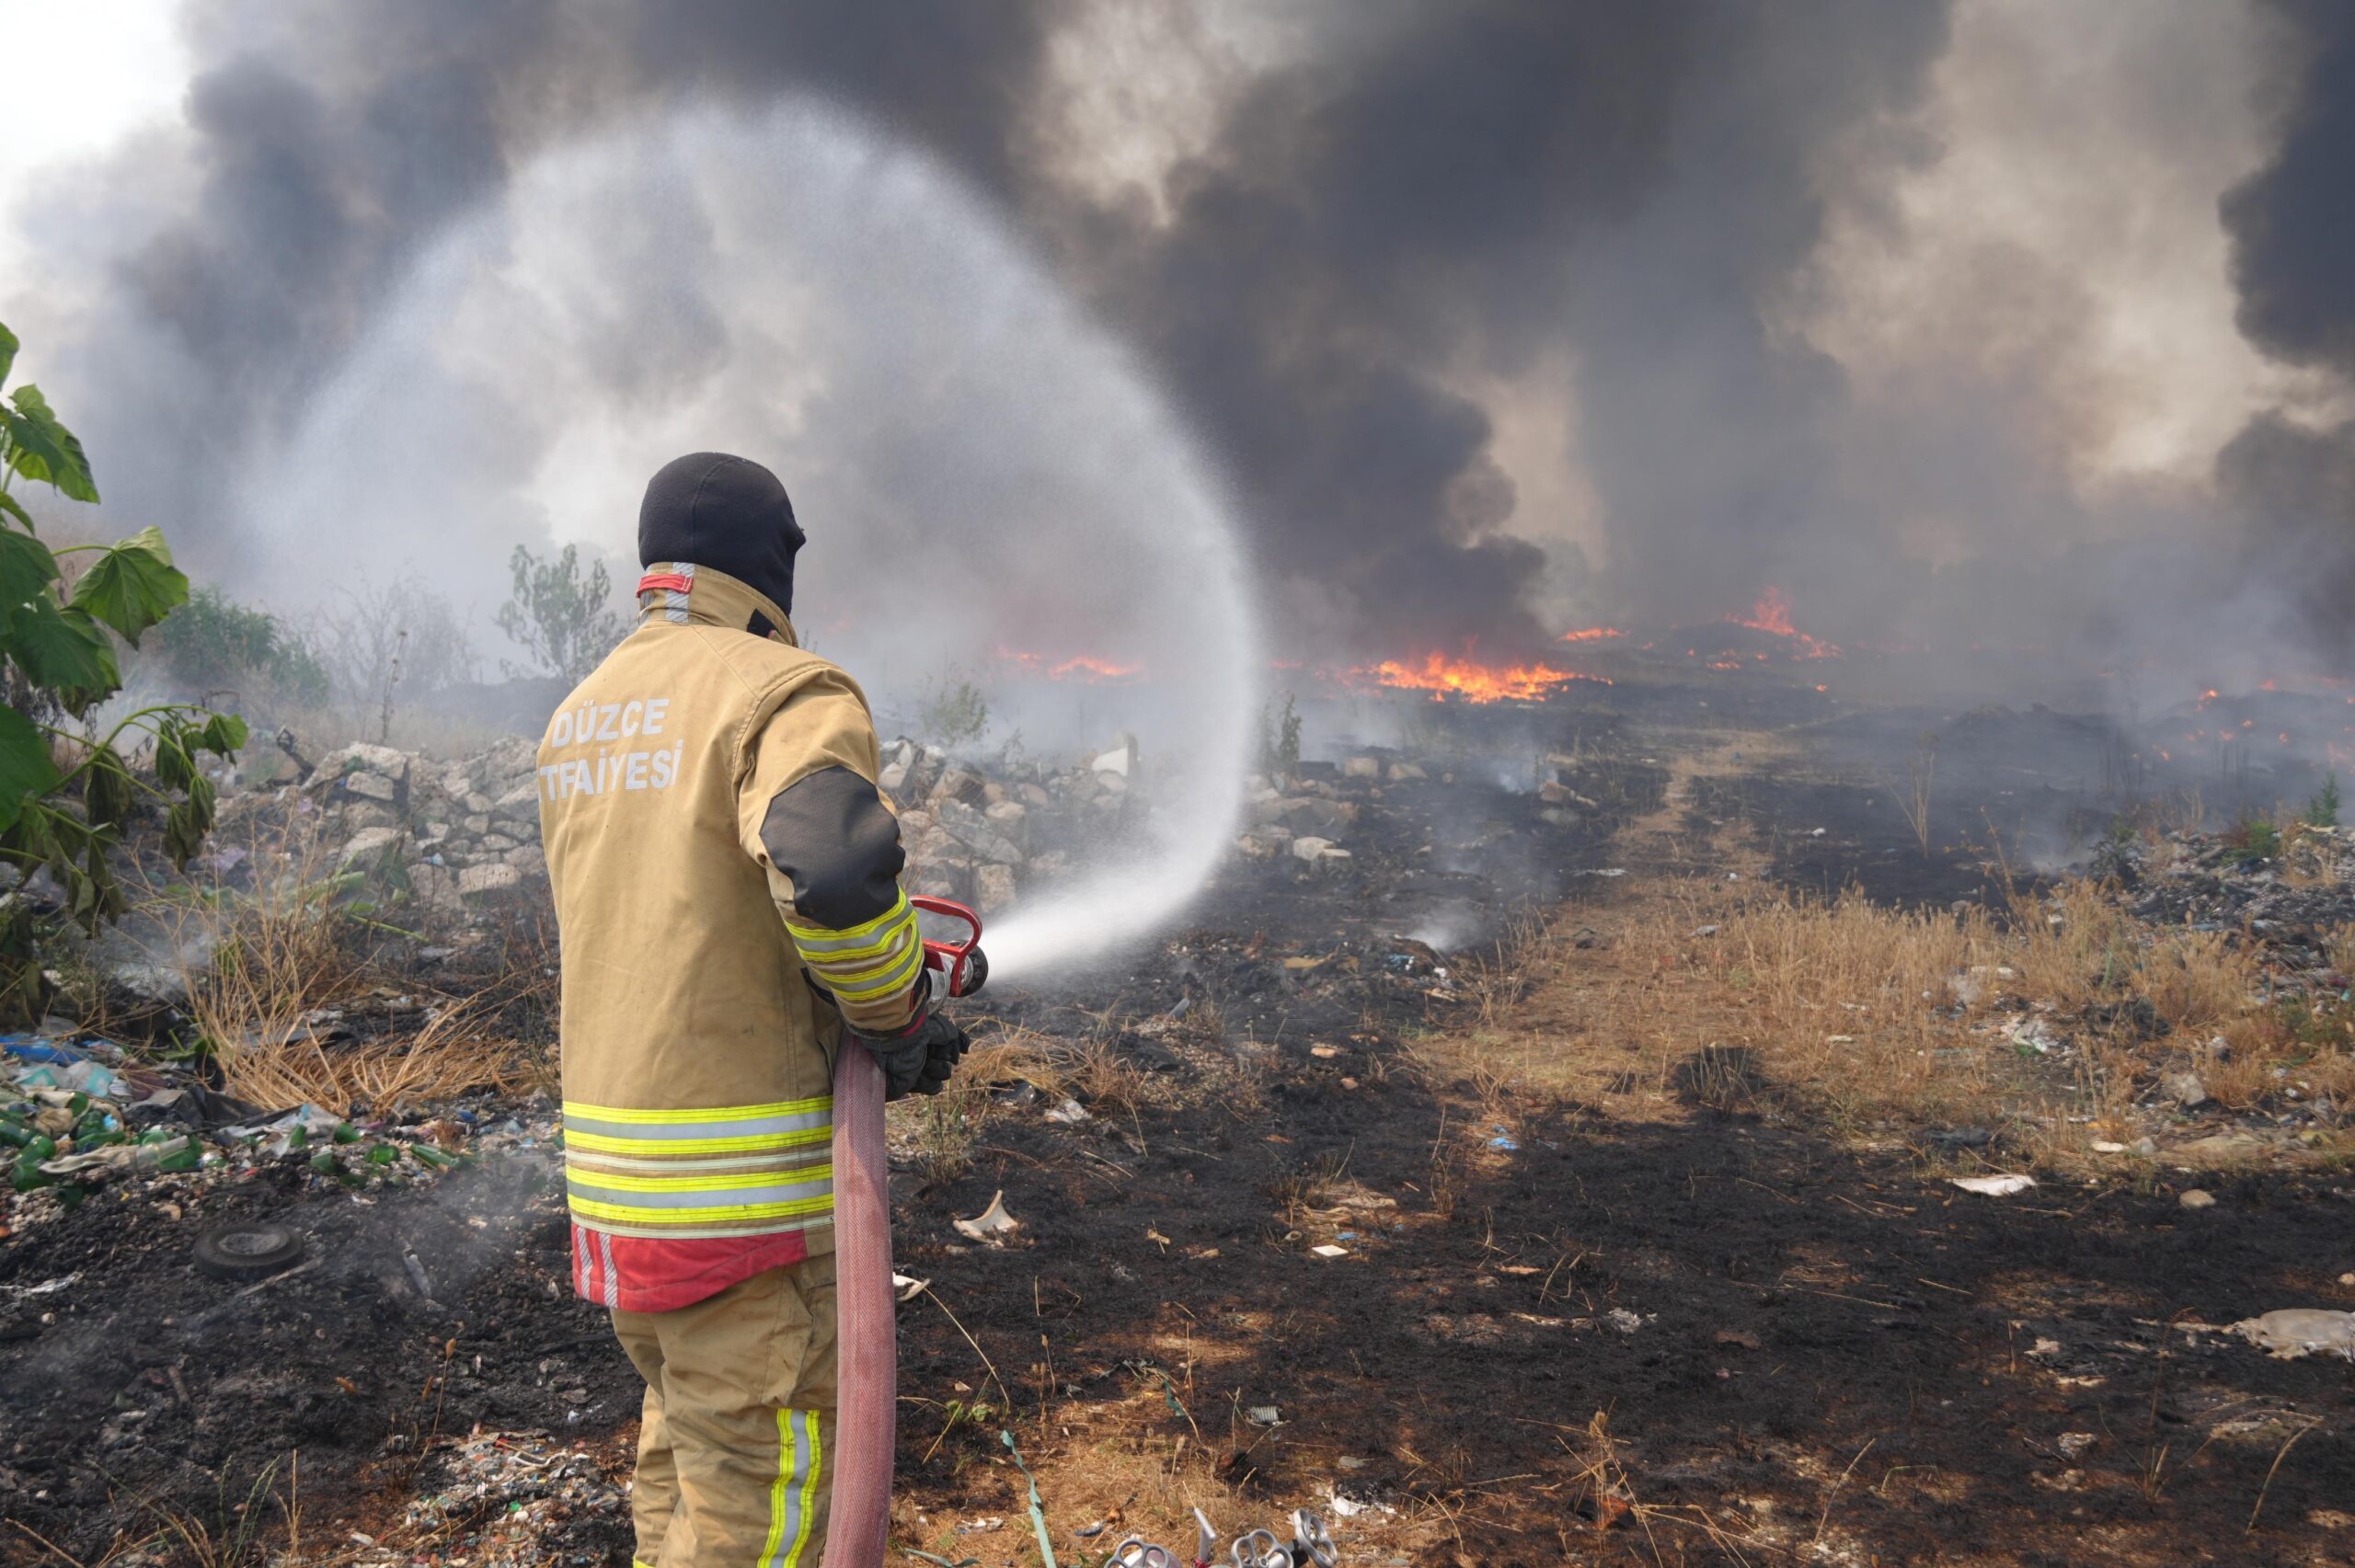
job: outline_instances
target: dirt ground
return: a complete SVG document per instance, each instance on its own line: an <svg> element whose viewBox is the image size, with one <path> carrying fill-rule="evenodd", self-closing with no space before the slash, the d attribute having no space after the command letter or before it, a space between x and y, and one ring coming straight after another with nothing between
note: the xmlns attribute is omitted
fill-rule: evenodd
<svg viewBox="0 0 2355 1568"><path fill-rule="evenodd" d="M1382 1563L2355 1563L2355 1378L2339 1359L2276 1360L2231 1337L2195 1331L2281 1305L2355 1306L2355 1176L2333 1168L2234 1176L2196 1213L2148 1183L2055 1183L2005 1199L1959 1193L1910 1149L1690 1103L1605 1036L1560 1035L1511 986L1402 943L1409 929L1470 909L1508 936L1507 907L1534 901L1603 941L1660 876L1708 864L1708 828L1736 807L1820 857L1846 841L1882 861L1889 820L1776 774L1736 800L1725 773L1645 764L1667 748L1630 738L1620 800L1578 831L1546 831L1523 796L1410 790L1348 885L1295 881L1288 866L1230 869L1190 931L1115 974L1057 992L994 996L994 1015L1049 1041L1090 1041L1113 1059L1082 1126L1045 1119L1057 1099L1012 1082L982 1091L953 1162L899 1113L898 1267L930 1284L902 1307L899 1541L952 1562L1035 1563L1025 1489L1000 1431L1037 1475L1061 1562L1093 1562L1130 1529L1190 1546L1192 1504L1235 1532L1308 1505L1333 1515L1345 1562ZM528 1150L373 1203L303 1196L297 1166L187 1199L99 1200L0 1245L0 1560L94 1567L170 1521L263 1510L281 1545L290 1457L299 1451L306 1562L362 1559L354 1530L410 1562L484 1562L495 1500L401 1535L419 1500L449 1490L455 1444L477 1430L573 1445L608 1483L626 1477L638 1390L599 1312L569 1296L552 1155ZM249 1214L292 1217L308 1232L310 1266L256 1288L205 1279L186 1260L199 1222ZM1474 1041L1502 1015L1616 1082L1597 1094L1515 1087L1487 1068ZM610 1488L503 1561L626 1563L628 1532ZM1005 1248L975 1247L950 1228L1000 1193L1023 1227ZM1975 876L1959 856L1919 892L1943 900ZM181 1533L143 1561L195 1560ZM403 1247L424 1261L431 1299L408 1277Z"/></svg>

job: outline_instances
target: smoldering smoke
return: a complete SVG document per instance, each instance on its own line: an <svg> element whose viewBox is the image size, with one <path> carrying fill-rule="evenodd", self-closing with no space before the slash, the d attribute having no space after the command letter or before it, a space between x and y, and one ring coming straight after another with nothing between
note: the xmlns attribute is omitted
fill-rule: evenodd
<svg viewBox="0 0 2355 1568"><path fill-rule="evenodd" d="M910 5L399 0L190 0L186 19L203 68L190 90L184 151L199 177L186 200L99 201L87 217L108 259L103 297L58 350L124 514L168 523L198 566L228 574L261 564L225 473L283 437L429 236L545 148L681 95L827 94L913 136L1005 204L1066 280L1140 345L1235 476L1289 652L1335 658L1534 645L1572 613L1616 620L1713 618L1781 580L1827 635L1908 642L2018 637L2103 660L2174 645L2341 653L2349 544L2348 207L2333 186L2349 147L2349 17L2327 0L2262 0L2269 158L2224 202L2246 335L2267 353L2320 374L2324 402L2259 411L2209 481L2085 496L2048 439L2085 417L2001 366L1957 361L1906 398L1861 395L1849 365L1790 323L1834 207L1893 227L1896 185L1942 155L1918 114L1962 14L2005 10L1998 0L1896 6L1862 0L1655 0L1618 5L1141 6L1119 10L1055 0L989 8ZM647 398L731 354L737 325L653 287L617 300L613 372ZM1500 421L1536 388L1536 418L1563 421L1591 516L1571 529L1503 457ZM2032 340L2054 303L1998 287L1951 299L1951 343ZM442 462L500 477L532 467L547 432L496 418ZM2156 4L2109 28L2123 56L2175 10ZM512 541L458 537L432 549L479 565ZM1123 178L1120 150L1159 137L1159 160ZM2165 72L2151 72L2139 113L2167 114Z"/></svg>

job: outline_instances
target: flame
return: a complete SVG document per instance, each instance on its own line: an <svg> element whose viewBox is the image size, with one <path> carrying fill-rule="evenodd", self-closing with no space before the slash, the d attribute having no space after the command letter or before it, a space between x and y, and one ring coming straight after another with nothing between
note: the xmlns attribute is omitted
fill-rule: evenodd
<svg viewBox="0 0 2355 1568"><path fill-rule="evenodd" d="M1428 692L1435 702L1454 697L1478 704L1505 700L1536 700L1570 682L1589 680L1610 685L1607 679L1539 664L1487 666L1476 661L1469 646L1461 658L1434 650L1418 666L1392 660L1352 671L1351 676L1390 688Z"/></svg>
<svg viewBox="0 0 2355 1568"><path fill-rule="evenodd" d="M1729 623L1793 641L1798 646L1794 658L1808 659L1842 657L1840 648L1796 629L1790 619L1790 601L1787 594L1778 587L1769 586L1763 590L1747 616L1730 615L1725 619Z"/></svg>
<svg viewBox="0 0 2355 1568"><path fill-rule="evenodd" d="M995 650L998 658L1026 673L1054 681L1076 681L1092 684L1118 683L1132 680L1143 674L1143 666L1120 664L1087 655L1078 655L1051 663L1046 655L1000 647Z"/></svg>
<svg viewBox="0 0 2355 1568"><path fill-rule="evenodd" d="M1597 626L1572 630L1562 635L1558 640L1568 643L1581 643L1623 637L1627 635L1624 630L1611 627Z"/></svg>

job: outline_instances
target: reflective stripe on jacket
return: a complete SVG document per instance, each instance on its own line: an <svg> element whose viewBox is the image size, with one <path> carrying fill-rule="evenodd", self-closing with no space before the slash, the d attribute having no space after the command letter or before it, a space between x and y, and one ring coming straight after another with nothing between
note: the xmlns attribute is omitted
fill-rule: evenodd
<svg viewBox="0 0 2355 1568"><path fill-rule="evenodd" d="M832 1249L831 1075L842 1020L804 968L841 993L844 1012L878 1032L908 1023L922 953L898 876L903 864L895 824L874 785L879 751L863 693L843 671L795 646L783 612L733 578L682 563L649 569L667 582L643 594L641 622L553 717L538 754L542 826L561 941L561 1045L568 1196L575 1229L575 1288L592 1300L630 1310L664 1311L702 1299L749 1275Z"/></svg>

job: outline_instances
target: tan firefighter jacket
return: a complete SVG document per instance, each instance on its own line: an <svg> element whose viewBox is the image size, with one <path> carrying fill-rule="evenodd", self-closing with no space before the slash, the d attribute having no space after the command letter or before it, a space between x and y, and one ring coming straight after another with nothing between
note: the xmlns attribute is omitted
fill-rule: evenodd
<svg viewBox="0 0 2355 1568"><path fill-rule="evenodd" d="M899 875L904 865L896 823L877 790L878 746L863 692L844 671L795 646L784 612L734 578L680 562L649 567L638 625L565 701L538 750L541 820L561 944L561 1059L568 1193L574 1225L575 1286L588 1298L632 1310L663 1310L687 1304L761 1270L832 1249L831 1063L844 1015L874 1034L907 1027L920 1001L921 948Z"/></svg>

